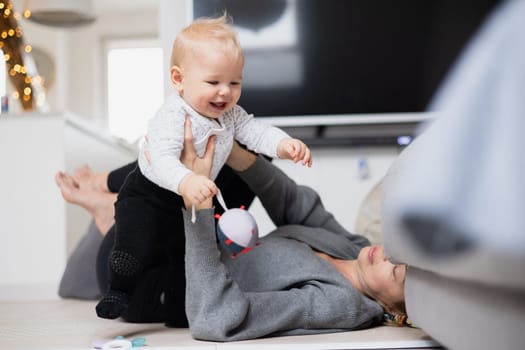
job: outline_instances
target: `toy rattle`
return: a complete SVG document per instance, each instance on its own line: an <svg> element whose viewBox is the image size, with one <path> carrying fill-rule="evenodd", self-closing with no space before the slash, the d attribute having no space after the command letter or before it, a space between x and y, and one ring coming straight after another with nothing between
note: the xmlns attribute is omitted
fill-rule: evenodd
<svg viewBox="0 0 525 350"><path fill-rule="evenodd" d="M220 243L225 249L231 253L230 257L235 258L239 254L243 254L249 252L252 248L258 244L259 235L257 223L253 217L244 207L228 209L220 192L217 193L217 198L225 212L221 215L216 214L215 217L218 218L217 229L217 233Z"/></svg>

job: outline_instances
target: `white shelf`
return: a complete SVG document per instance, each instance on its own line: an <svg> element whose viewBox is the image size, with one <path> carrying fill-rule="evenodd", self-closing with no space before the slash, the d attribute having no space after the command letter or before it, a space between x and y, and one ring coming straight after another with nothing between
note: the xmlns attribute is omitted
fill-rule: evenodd
<svg viewBox="0 0 525 350"><path fill-rule="evenodd" d="M351 125L369 125L417 123L430 120L436 117L436 113L430 112L423 112L419 113L395 113L373 114L353 114L331 115L313 115L295 116L291 117L287 116L267 117L258 117L276 126L283 127L295 127L318 126Z"/></svg>

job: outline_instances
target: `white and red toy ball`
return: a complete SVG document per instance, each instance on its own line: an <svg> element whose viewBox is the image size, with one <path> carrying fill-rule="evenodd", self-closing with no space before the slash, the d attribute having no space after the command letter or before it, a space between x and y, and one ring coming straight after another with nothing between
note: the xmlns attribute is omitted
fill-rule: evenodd
<svg viewBox="0 0 525 350"><path fill-rule="evenodd" d="M250 251L257 243L259 237L257 224L252 215L241 207L226 210L219 218L217 225L217 232L220 243L223 246L228 250L233 258L240 254Z"/></svg>

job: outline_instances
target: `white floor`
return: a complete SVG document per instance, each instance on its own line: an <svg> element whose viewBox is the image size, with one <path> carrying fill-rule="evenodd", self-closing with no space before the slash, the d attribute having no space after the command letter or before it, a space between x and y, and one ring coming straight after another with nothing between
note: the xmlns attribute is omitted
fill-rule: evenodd
<svg viewBox="0 0 525 350"><path fill-rule="evenodd" d="M0 330L1 348L13 350L51 349L56 350L79 350L92 349L92 342L99 339L110 340L120 335L128 339L145 336L147 345L144 349L162 349L166 350L185 349L241 349L245 350L256 349L299 349L303 350L318 349L417 349L440 346L420 330L411 328L381 327L358 331L306 336L278 337L238 342L222 343L197 341L193 339L187 329L166 328L163 324L133 324L97 318L94 310L95 302L91 301L65 300L56 299L44 301L0 301Z"/></svg>

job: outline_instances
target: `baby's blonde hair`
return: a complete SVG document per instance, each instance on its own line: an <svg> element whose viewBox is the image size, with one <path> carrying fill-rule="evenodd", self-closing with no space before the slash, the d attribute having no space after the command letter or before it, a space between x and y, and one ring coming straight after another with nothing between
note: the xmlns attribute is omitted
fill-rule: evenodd
<svg viewBox="0 0 525 350"><path fill-rule="evenodd" d="M174 41L171 55L170 66L180 66L187 54L203 43L207 45L212 43L219 44L220 49L236 57L244 58L242 49L238 40L236 33L230 24L232 19L225 13L220 17L213 18L207 17L203 17L195 20L178 34Z"/></svg>

